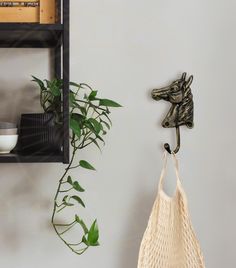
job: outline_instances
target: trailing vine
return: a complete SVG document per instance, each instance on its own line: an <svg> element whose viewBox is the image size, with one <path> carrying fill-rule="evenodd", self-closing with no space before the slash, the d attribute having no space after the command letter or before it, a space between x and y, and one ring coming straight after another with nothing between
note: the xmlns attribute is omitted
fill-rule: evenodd
<svg viewBox="0 0 236 268"><path fill-rule="evenodd" d="M84 160L77 161L76 157L79 151L92 144L100 148L101 143L105 144L103 137L111 127L112 123L110 119L110 107L121 107L121 105L111 100L98 98L97 91L93 90L89 85L83 83L79 84L71 82L70 87L70 141L72 149L72 153L70 161L59 181L56 193L54 199L54 206L51 221L55 231L58 236L70 250L79 255L83 254L88 248L98 246L99 244L99 231L96 219L89 227L79 215L79 213L75 213L73 218L67 223L61 223L59 217L65 210L78 205L84 208L86 207L80 195L85 191L78 181L69 174L72 169L83 168L91 170L96 170L90 163ZM56 124L62 125L62 89L63 81L58 79L50 80L41 80L33 76L33 81L39 85L40 89L40 103L45 112L54 114ZM68 233L72 231L79 224L83 234L79 241L73 242L69 241L68 237Z"/></svg>

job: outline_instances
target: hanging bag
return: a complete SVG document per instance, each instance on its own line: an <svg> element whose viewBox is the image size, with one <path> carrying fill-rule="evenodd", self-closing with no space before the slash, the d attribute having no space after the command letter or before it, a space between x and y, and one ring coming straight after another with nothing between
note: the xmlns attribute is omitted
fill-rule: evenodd
<svg viewBox="0 0 236 268"><path fill-rule="evenodd" d="M200 247L191 224L190 216L188 210L187 199L180 180L179 175L178 161L175 155L173 153L172 155L174 162L177 181L176 191L173 197L169 197L163 190L163 180L166 174L167 158L167 154L165 151L164 158L164 164L159 183L158 192L149 220L148 225L143 237L139 253L138 268L205 268L205 267Z"/></svg>

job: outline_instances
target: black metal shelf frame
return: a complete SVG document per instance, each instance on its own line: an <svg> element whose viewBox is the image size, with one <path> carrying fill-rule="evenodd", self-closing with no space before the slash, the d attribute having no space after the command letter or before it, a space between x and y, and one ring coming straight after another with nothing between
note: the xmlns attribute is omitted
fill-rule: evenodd
<svg viewBox="0 0 236 268"><path fill-rule="evenodd" d="M42 25L36 24L20 24L4 23L0 23L0 48L54 48L59 42L61 45L61 36L63 36L64 29L63 24L53 24L55 25L49 24Z"/></svg>
<svg viewBox="0 0 236 268"><path fill-rule="evenodd" d="M70 10L70 0L57 0L58 16L58 22L55 24L39 24L17 23L0 23L0 48L51 48L54 52L54 67L55 77L59 79L63 79L63 150L61 154L57 155L33 155L25 156L16 154L0 155L0 163L13 163L54 162L58 162L69 163L69 147L70 149L69 140L69 91L70 69L70 24L69 18Z"/></svg>

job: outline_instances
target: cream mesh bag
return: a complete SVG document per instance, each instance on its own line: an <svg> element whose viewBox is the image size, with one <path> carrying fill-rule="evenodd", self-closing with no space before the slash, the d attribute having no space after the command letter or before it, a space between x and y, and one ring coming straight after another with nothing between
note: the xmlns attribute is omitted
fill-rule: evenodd
<svg viewBox="0 0 236 268"><path fill-rule="evenodd" d="M144 234L140 249L139 255L138 268L203 268L205 267L199 244L193 230L188 209L186 196L180 181L178 163L176 156L172 153L174 161L177 180L176 192L173 197L169 197L163 190L163 180L166 174L167 158L167 152L164 155L164 164L159 183L158 192L149 220L147 228Z"/></svg>

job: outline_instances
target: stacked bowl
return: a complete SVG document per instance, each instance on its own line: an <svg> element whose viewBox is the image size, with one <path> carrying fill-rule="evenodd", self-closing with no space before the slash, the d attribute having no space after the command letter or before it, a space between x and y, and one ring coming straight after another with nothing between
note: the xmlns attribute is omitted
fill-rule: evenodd
<svg viewBox="0 0 236 268"><path fill-rule="evenodd" d="M7 154L11 152L15 147L17 143L18 139L17 131L17 127L16 124L7 122L0 122L0 154Z"/></svg>

